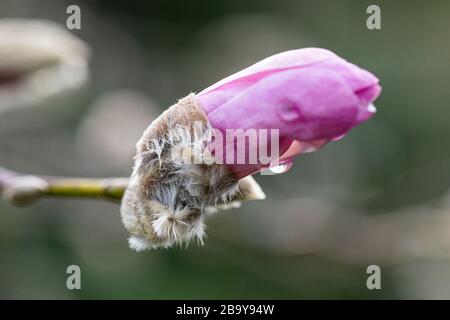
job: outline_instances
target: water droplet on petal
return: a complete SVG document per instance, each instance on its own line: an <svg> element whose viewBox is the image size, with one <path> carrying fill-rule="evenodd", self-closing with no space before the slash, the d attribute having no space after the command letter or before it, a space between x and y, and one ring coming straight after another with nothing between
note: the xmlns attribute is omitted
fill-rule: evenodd
<svg viewBox="0 0 450 320"><path fill-rule="evenodd" d="M278 111L280 118L285 121L289 121L288 122L297 120L299 117L298 111L296 107L294 105L290 104L284 104L286 105L281 105Z"/></svg>
<svg viewBox="0 0 450 320"><path fill-rule="evenodd" d="M271 174L281 174L287 172L292 166L292 161L288 161L277 165L270 166L268 170L269 170L273 173Z"/></svg>
<svg viewBox="0 0 450 320"><path fill-rule="evenodd" d="M280 165L278 166L270 167L269 170L270 170L274 173L276 174L280 174L286 171L286 165Z"/></svg>
<svg viewBox="0 0 450 320"><path fill-rule="evenodd" d="M373 104L369 104L367 108L367 111L371 113L375 113L377 110L377 109Z"/></svg>

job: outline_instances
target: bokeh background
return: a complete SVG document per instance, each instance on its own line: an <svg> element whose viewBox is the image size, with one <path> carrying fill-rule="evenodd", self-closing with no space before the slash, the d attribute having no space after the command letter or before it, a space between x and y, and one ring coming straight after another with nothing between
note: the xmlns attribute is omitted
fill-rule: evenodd
<svg viewBox="0 0 450 320"><path fill-rule="evenodd" d="M371 71L380 78L383 91L377 102L378 112L373 119L353 130L349 135L317 152L299 157L288 174L256 177L268 196L268 200L244 204L242 208L220 213L208 219L208 238L205 245L135 253L127 248L127 234L121 223L118 204L103 201L45 199L28 208L17 208L0 202L0 298L117 299L267 298L310 299L450 298L450 107L450 1L324 1L275 0L249 1L119 1L1 0L0 18L44 19L65 26L67 5L74 4L81 6L81 29L68 32L84 41L90 49L89 78L83 85L42 99L19 101L17 106L3 108L0 94L0 165L19 171L41 174L102 177L107 176L129 176L135 142L146 127L162 110L190 92L197 92L217 80L269 55L289 49L313 46L326 48ZM372 3L381 7L382 29L371 31L366 28L366 9ZM81 266L82 290L66 289L66 267L73 264ZM372 264L381 265L382 290L368 290L366 268Z"/></svg>

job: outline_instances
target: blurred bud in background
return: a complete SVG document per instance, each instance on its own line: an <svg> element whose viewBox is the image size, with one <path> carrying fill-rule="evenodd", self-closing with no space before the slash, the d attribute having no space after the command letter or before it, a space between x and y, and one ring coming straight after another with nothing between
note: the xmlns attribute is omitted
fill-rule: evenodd
<svg viewBox="0 0 450 320"><path fill-rule="evenodd" d="M127 175L131 172L131 168L133 163L132 159L135 152L135 146L142 133L148 125L159 115L160 109L150 98L136 91L128 90L123 89L109 92L101 96L95 100L84 117L76 135L76 141L75 146L77 154L86 165L86 170L91 171L96 174L108 174L115 175L122 174Z"/></svg>
<svg viewBox="0 0 450 320"><path fill-rule="evenodd" d="M13 108L31 106L35 105L52 96L59 95L80 87L88 80L88 69L89 49L86 44L68 31L61 25L49 21L25 19L0 19L0 112Z"/></svg>

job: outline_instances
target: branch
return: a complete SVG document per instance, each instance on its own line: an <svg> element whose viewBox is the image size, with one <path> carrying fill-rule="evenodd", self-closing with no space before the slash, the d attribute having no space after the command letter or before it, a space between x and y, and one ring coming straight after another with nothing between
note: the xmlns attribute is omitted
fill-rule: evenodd
<svg viewBox="0 0 450 320"><path fill-rule="evenodd" d="M22 206L30 204L44 197L71 197L94 198L102 198L116 201L121 199L126 188L129 180L128 178L79 178L31 175L19 173L0 167L0 195L8 202L15 205Z"/></svg>

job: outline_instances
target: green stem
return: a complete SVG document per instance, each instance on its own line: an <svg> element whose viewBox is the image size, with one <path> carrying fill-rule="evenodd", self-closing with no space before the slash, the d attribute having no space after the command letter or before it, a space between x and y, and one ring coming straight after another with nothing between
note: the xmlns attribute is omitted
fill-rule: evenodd
<svg viewBox="0 0 450 320"><path fill-rule="evenodd" d="M75 178L55 177L47 178L48 185L48 189L43 193L48 196L71 197L103 198L107 198L111 199L120 200L122 197L129 180L128 178L107 178L103 179L91 178Z"/></svg>
<svg viewBox="0 0 450 320"><path fill-rule="evenodd" d="M128 184L129 178L79 178L48 176L27 175L8 170L0 167L0 193L6 201L16 205L26 205L34 202L43 197L70 197L93 198L100 198L119 201L122 197L124 192Z"/></svg>

